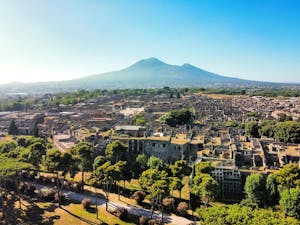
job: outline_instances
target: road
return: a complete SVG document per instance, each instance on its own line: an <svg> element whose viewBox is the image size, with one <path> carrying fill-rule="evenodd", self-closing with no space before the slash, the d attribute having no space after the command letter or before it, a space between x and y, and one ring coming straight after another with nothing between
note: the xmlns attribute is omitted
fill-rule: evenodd
<svg viewBox="0 0 300 225"><path fill-rule="evenodd" d="M150 218L151 214L151 210L146 209L128 205L128 204L119 203L108 201L108 205L110 209L117 209L115 208L123 207L127 209L129 213L135 215L140 216L144 216ZM64 194L71 200L80 202L85 198L90 198L93 203L95 205L97 201L98 207L105 207L105 199L90 195L68 191L63 191ZM164 223L178 225L187 225L193 223L193 221L187 219L173 214L165 214L164 212ZM27 182L35 186L39 191L44 188L50 188L50 187L31 182ZM161 216L158 212L154 212L153 218L161 220Z"/></svg>

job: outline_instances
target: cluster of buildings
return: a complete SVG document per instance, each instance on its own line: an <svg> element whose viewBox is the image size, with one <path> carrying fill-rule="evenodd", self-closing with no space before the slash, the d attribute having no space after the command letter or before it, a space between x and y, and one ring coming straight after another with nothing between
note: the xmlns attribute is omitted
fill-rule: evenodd
<svg viewBox="0 0 300 225"><path fill-rule="evenodd" d="M259 113L260 118L276 119L281 112L290 115L295 119L300 118L300 98L291 98L287 99L281 98L275 99L260 97L232 96L215 96L196 94L189 94L172 97L166 93L154 96L146 95L125 98L118 94L109 96L104 96L74 105L65 105L37 112L6 112L0 113L0 132L6 132L11 121L14 120L19 130L19 134L30 135L33 131L33 127L37 125L40 135L52 138L55 146L62 151L71 147L77 142L83 140L89 141L100 152L104 150L107 144L114 140L119 140L128 144L128 152L136 155L140 154L153 155L161 158L166 162L171 163L180 159L185 159L191 165L203 161L211 161L215 167L212 174L221 186L221 199L232 199L239 198L242 194L243 184L247 175L253 172L267 174L291 162L300 164L300 146L296 144L278 142L274 139L264 138L259 139L247 136L241 127L227 127L226 123L231 120L242 124L252 119L247 117L247 113L254 111ZM189 109L195 116L193 124L174 127L161 124L159 119L164 113L177 109ZM146 124L136 125L136 114L142 115Z"/></svg>

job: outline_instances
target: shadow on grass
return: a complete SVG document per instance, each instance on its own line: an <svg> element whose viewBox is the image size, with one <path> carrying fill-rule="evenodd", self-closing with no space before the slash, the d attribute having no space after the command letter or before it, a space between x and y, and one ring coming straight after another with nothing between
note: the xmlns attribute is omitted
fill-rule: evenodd
<svg viewBox="0 0 300 225"><path fill-rule="evenodd" d="M99 225L99 223L96 223L94 222L79 216L66 209L62 207L60 208L69 214L82 221L88 223L86 224L95 225ZM101 221L100 225L107 225L107 224L99 219L97 219ZM96 213L96 208L95 211Z"/></svg>

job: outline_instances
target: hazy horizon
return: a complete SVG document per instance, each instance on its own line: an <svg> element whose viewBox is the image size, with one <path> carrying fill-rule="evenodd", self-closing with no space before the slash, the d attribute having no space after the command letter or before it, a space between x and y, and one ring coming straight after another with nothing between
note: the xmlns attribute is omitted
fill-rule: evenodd
<svg viewBox="0 0 300 225"><path fill-rule="evenodd" d="M263 1L227 1L223 0L207 1L160 1L156 0L139 2L135 0L118 1L57 1L13 0L11 1L0 1L0 83L23 82L35 82L69 80L90 75L119 70L127 67L139 60L151 57L155 57L169 64L178 65L189 63L202 69L222 75L251 80L279 82L300 83L299 71L300 67L300 16L297 12L300 8L300 2L267 0Z"/></svg>

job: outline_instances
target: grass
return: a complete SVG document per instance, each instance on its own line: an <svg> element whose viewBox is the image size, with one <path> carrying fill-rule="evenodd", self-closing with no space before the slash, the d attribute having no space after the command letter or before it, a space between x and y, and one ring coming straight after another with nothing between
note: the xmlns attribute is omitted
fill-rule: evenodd
<svg viewBox="0 0 300 225"><path fill-rule="evenodd" d="M94 207L89 211L84 210L81 204L77 203L72 203L66 206L62 206L62 208L58 208L55 204L46 202L40 202L30 203L24 200L22 202L22 211L18 220L21 224L25 222L37 222L33 224L58 225L72 224L81 225L112 224L127 225L134 224L132 223L123 221L106 211L104 207L98 207L98 220L96 217L96 211ZM16 203L15 206L16 211L18 211L18 203Z"/></svg>

